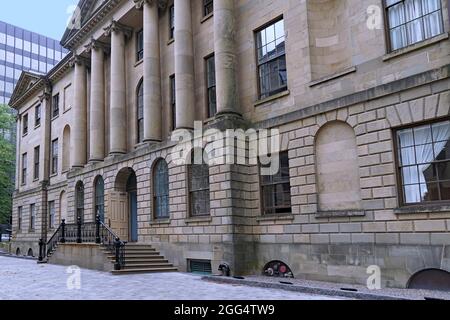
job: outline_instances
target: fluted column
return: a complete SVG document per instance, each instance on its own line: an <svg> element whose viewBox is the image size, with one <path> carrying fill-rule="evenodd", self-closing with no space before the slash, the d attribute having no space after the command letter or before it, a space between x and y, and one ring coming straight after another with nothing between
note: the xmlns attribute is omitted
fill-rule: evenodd
<svg viewBox="0 0 450 320"><path fill-rule="evenodd" d="M87 49L91 52L91 81L90 104L90 122L89 126L90 130L90 143L89 162L96 162L103 161L105 156L105 90L104 67L104 46L98 42L93 40Z"/></svg>
<svg viewBox="0 0 450 320"><path fill-rule="evenodd" d="M214 0L214 39L215 61L216 82L217 108L218 114L229 113L235 113L240 114L240 109L238 105L236 77L236 68L237 64L235 46L235 37L236 29L234 11L234 0Z"/></svg>
<svg viewBox="0 0 450 320"><path fill-rule="evenodd" d="M110 106L110 155L126 154L127 150L127 125L126 102L126 91L125 80L126 76L125 71L125 38L130 35L130 31L125 27L121 25L117 22L113 21L111 25L105 29L107 36L111 35L111 71Z"/></svg>
<svg viewBox="0 0 450 320"><path fill-rule="evenodd" d="M191 5L191 0L174 0L175 10L175 41L174 45L175 53L175 75L176 97L176 123L177 129L186 128L193 128L195 117L194 75L193 40L192 26Z"/></svg>
<svg viewBox="0 0 450 320"><path fill-rule="evenodd" d="M87 162L87 89L86 66L85 60L79 56L74 56L72 63L74 66L74 93L73 112L74 116L73 127L73 132L71 140L71 151L73 151L71 167L76 168L84 167Z"/></svg>

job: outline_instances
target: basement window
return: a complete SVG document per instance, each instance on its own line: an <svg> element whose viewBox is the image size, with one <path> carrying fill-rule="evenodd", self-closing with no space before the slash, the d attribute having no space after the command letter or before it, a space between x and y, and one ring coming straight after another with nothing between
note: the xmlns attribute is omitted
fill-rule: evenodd
<svg viewBox="0 0 450 320"><path fill-rule="evenodd" d="M212 272L211 261L203 260L188 260L189 270L190 273L197 274L207 275L212 274Z"/></svg>

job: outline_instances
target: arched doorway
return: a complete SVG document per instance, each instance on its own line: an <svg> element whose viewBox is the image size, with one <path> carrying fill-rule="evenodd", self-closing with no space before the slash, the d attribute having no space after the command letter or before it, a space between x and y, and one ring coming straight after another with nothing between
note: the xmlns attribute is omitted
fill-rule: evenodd
<svg viewBox="0 0 450 320"><path fill-rule="evenodd" d="M138 242L138 230L137 207L137 182L136 175L133 169L129 168L124 168L117 174L115 185L115 190L111 195L111 212L110 223L112 228L119 236L123 240L133 242Z"/></svg>

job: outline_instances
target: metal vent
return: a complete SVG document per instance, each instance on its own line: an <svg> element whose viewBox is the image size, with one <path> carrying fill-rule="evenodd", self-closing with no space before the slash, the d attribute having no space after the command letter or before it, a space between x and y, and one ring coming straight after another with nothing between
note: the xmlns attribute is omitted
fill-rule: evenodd
<svg viewBox="0 0 450 320"><path fill-rule="evenodd" d="M210 261L200 260L190 260L189 267L190 267L190 271L191 273L202 274L211 274L212 272L211 262Z"/></svg>

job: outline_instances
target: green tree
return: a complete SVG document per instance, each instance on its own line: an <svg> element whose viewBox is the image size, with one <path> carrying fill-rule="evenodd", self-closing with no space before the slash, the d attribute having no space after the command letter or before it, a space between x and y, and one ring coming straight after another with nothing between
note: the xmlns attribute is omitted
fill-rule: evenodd
<svg viewBox="0 0 450 320"><path fill-rule="evenodd" d="M0 223L7 223L12 212L12 199L14 188L15 158L15 143L14 116L12 110L6 105L0 105Z"/></svg>

